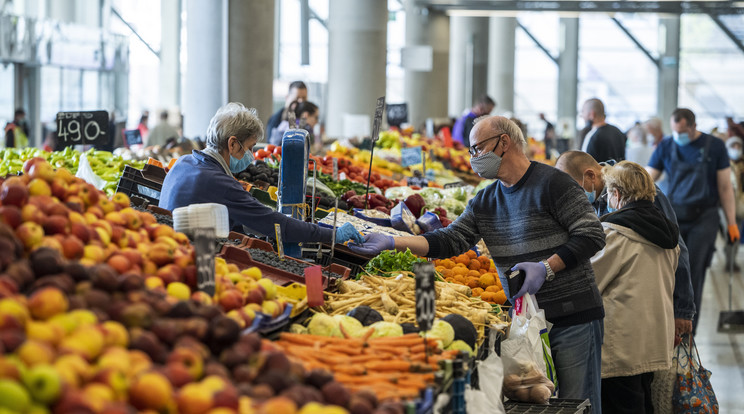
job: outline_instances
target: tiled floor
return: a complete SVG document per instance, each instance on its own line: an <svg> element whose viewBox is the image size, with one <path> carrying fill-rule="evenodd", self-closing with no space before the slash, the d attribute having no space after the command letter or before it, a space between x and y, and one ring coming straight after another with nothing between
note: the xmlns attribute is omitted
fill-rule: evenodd
<svg viewBox="0 0 744 414"><path fill-rule="evenodd" d="M712 371L711 381L720 405L720 413L725 414L744 414L744 334L723 334L717 332L718 317L721 310L728 310L729 275L724 266L725 261L720 244L707 277L704 292L701 317L696 338L699 351L703 366ZM744 310L744 271L734 274L733 295L733 310ZM738 254L738 263L744 269L744 245L742 245Z"/></svg>

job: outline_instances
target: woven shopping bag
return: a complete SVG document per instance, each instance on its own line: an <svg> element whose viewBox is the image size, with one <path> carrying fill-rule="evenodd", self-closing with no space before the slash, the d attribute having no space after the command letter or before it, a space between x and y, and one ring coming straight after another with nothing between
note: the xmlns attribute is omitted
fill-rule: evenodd
<svg viewBox="0 0 744 414"><path fill-rule="evenodd" d="M677 348L677 352L674 361L676 368L676 381L673 392L672 401L673 413L678 414L697 413L719 413L719 405L710 381L711 372L702 366L697 348L692 339L689 346L685 340Z"/></svg>

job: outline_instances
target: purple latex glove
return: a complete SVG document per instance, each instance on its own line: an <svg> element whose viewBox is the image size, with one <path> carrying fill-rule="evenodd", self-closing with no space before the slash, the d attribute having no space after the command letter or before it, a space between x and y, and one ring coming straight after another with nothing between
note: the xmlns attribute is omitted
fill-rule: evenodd
<svg viewBox="0 0 744 414"><path fill-rule="evenodd" d="M517 294L510 298L510 302L514 303L514 299L521 297L525 294L528 293L532 295L536 294L542 286L545 281L547 272L545 265L540 262L524 262L516 264L511 270L513 271L522 270L525 272L525 280L521 288Z"/></svg>
<svg viewBox="0 0 744 414"><path fill-rule="evenodd" d="M350 242L348 246L352 251L363 255L374 256L385 250L391 250L395 248L394 238L388 235L377 233L366 234L364 243L358 244Z"/></svg>

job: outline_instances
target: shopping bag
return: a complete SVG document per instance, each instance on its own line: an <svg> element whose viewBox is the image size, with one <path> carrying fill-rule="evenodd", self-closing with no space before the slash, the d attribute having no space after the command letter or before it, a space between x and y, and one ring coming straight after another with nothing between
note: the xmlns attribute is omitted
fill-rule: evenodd
<svg viewBox="0 0 744 414"><path fill-rule="evenodd" d="M494 350L494 346L498 333L498 329L491 329L488 341L489 344L487 348L490 353L483 361L476 361L479 390L474 389L468 385L465 390L465 404L467 412L496 414L505 412L501 398L504 375L504 370L502 359Z"/></svg>
<svg viewBox="0 0 744 414"><path fill-rule="evenodd" d="M676 355L673 359L676 371L676 381L673 392L672 405L674 414L703 413L719 413L719 406L710 381L711 372L702 366L697 348L692 339L689 345L684 339L677 349Z"/></svg>
<svg viewBox="0 0 744 414"><path fill-rule="evenodd" d="M77 172L75 177L81 178L101 191L108 183L97 175L93 170L87 158L87 154L83 153L79 159Z"/></svg>
<svg viewBox="0 0 744 414"><path fill-rule="evenodd" d="M504 380L504 393L508 398L519 401L541 403L547 403L550 396L557 392L557 380L548 337L549 325L545 318L544 311L539 308L533 295L526 294L521 298L517 299L508 338L502 342L502 355L505 375Z"/></svg>
<svg viewBox="0 0 744 414"><path fill-rule="evenodd" d="M673 396L673 392L676 382L679 366L688 364L688 359L685 353L678 354L678 349L683 346L681 343L675 347L672 363L669 369L660 371L655 371L651 386L652 400L655 414L672 414L673 410L672 404Z"/></svg>

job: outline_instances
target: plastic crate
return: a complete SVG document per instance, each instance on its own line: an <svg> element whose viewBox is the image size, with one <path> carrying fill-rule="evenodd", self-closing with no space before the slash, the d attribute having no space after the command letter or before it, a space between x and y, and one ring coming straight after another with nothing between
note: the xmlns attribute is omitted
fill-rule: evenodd
<svg viewBox="0 0 744 414"><path fill-rule="evenodd" d="M363 209L355 208L353 210L353 215L360 218L378 225L388 227L392 227L392 223L390 218L382 218L370 217L364 214Z"/></svg>
<svg viewBox="0 0 744 414"><path fill-rule="evenodd" d="M548 405L526 403L510 401L504 403L505 412L511 414L523 413L534 414L589 414L592 412L589 400L561 399L555 398L551 398Z"/></svg>
<svg viewBox="0 0 744 414"><path fill-rule="evenodd" d="M126 165L123 171L115 192L120 192L126 194L131 197L136 196L146 199L151 204L158 205L163 182L165 175L165 171L161 168L150 165L146 165L143 170L138 170L128 165ZM158 170L162 170L162 177Z"/></svg>

